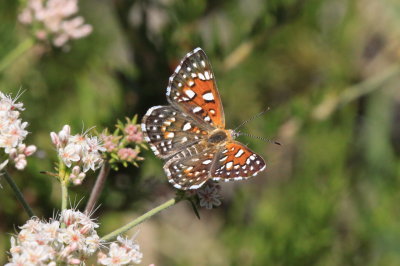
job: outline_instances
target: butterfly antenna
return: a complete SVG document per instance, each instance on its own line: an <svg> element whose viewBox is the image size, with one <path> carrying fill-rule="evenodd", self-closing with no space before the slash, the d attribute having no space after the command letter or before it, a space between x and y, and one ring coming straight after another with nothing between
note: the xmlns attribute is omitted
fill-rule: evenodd
<svg viewBox="0 0 400 266"><path fill-rule="evenodd" d="M281 143L274 140L268 139L263 137L251 135L251 134L240 132L238 132L238 135L246 136L261 140L281 146Z"/></svg>
<svg viewBox="0 0 400 266"><path fill-rule="evenodd" d="M265 113L270 110L270 107L267 107L266 109L261 112L254 115L240 124L240 125L235 128L234 131L236 131L240 128L247 124L249 122L257 118Z"/></svg>

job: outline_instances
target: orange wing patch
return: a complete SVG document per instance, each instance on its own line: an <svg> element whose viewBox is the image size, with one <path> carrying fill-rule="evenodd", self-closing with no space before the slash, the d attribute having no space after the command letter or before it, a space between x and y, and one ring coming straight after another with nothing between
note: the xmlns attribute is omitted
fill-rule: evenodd
<svg viewBox="0 0 400 266"><path fill-rule="evenodd" d="M212 175L214 180L225 180L223 181L238 180L248 178L254 176L259 172L265 169L266 166L264 160L259 156L242 144L238 142L228 142L225 146L220 152L216 161L215 167L213 169L214 171Z"/></svg>
<svg viewBox="0 0 400 266"><path fill-rule="evenodd" d="M224 117L223 117L221 101L219 100L219 96L214 86L214 80L202 80L195 78L192 83L188 82L188 84L192 84L192 86L187 86L183 87L183 91L182 95L178 98L184 110L195 115L203 121L209 123L215 127L224 128Z"/></svg>

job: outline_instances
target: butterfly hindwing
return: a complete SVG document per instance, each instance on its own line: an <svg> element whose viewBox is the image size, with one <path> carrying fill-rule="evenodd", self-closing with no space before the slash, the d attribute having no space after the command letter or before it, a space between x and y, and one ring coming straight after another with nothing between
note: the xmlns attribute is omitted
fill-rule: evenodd
<svg viewBox="0 0 400 266"><path fill-rule="evenodd" d="M217 88L213 72L207 56L201 48L197 48L186 55L169 80L169 85L167 89L167 98L172 105L175 106L191 116L200 124L204 124L211 128L225 128L225 122L224 113L221 100Z"/></svg>
<svg viewBox="0 0 400 266"><path fill-rule="evenodd" d="M167 174L169 182L179 189L196 189L202 186L211 176L210 176L213 160L216 153L215 147L207 147L207 145L199 143L185 149L183 151L172 158L164 164L164 169Z"/></svg>
<svg viewBox="0 0 400 266"><path fill-rule="evenodd" d="M145 139L150 145L155 154L160 157L166 159L172 156L186 147L193 145L203 139L208 132L196 125L192 118L171 106L154 106L148 110L142 121L142 129Z"/></svg>
<svg viewBox="0 0 400 266"><path fill-rule="evenodd" d="M218 153L211 173L213 180L217 180L228 181L246 179L254 176L265 169L266 165L262 157L258 155L241 143L236 141L231 141L226 144Z"/></svg>

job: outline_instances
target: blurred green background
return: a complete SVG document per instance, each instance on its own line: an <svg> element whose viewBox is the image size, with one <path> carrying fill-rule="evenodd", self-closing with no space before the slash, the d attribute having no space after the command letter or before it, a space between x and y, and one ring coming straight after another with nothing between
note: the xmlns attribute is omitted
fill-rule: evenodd
<svg viewBox="0 0 400 266"><path fill-rule="evenodd" d="M205 50L212 63L225 110L227 127L231 128L268 106L272 109L260 118L249 123L243 131L256 135L279 140L283 145L279 146L244 137L239 139L266 158L268 169L250 181L222 184L223 205L211 211L201 210L201 220L197 219L189 205L183 202L146 222L130 233L136 233L144 255L143 266L153 262L157 265L400 265L400 12L400 2L396 0L290 0L184 1L164 0L158 1L89 0L80 2L80 12L95 30L89 37L72 42L69 51L35 46L0 74L0 90L15 95L20 88L25 91L21 98L27 110L21 116L30 123L27 142L37 145L39 150L34 157L28 158L28 167L24 172L10 171L40 218L49 218L60 209L60 189L56 181L38 172L52 169L56 156L49 137L49 131L59 131L64 124L70 124L75 134L95 125L98 130L115 125L116 120L138 113L141 117L150 106L166 104L165 91L169 76L185 53L199 46ZM150 152L145 152L145 161L139 169L133 167L111 173L100 201L101 206L96 214L99 218L101 236L175 195L174 189L168 184L160 161ZM27 218L5 181L0 180L0 264L5 263L10 236ZM29 30L17 22L18 1L0 1L0 60L29 36ZM83 186L71 188L71 201L84 207L96 175L86 177Z"/></svg>

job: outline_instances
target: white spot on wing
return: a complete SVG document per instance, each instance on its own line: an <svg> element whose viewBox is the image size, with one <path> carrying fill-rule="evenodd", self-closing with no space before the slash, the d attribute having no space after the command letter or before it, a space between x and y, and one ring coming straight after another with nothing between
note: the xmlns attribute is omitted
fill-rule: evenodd
<svg viewBox="0 0 400 266"><path fill-rule="evenodd" d="M203 161L203 163L201 164L207 165L211 163L212 161L208 159L208 160Z"/></svg>
<svg viewBox="0 0 400 266"><path fill-rule="evenodd" d="M239 149L239 150L235 155L236 158L238 158L245 152L241 149Z"/></svg>
<svg viewBox="0 0 400 266"><path fill-rule="evenodd" d="M222 162L225 161L228 157L229 156L225 156L223 157L218 161Z"/></svg>
<svg viewBox="0 0 400 266"><path fill-rule="evenodd" d="M205 71L204 74L206 80L210 80L210 75L208 71Z"/></svg>
<svg viewBox="0 0 400 266"><path fill-rule="evenodd" d="M207 101L211 101L214 100L213 94L210 92L203 94L203 99Z"/></svg>
<svg viewBox="0 0 400 266"><path fill-rule="evenodd" d="M191 100L194 96L195 98L196 93L192 90L189 89L185 90L185 93ZM190 86L190 83L189 84Z"/></svg>
<svg viewBox="0 0 400 266"><path fill-rule="evenodd" d="M185 123L183 127L183 131L187 131L191 129L191 125L188 121L187 123Z"/></svg>
<svg viewBox="0 0 400 266"><path fill-rule="evenodd" d="M195 113L199 112L203 110L200 106L198 106L194 108L193 111Z"/></svg>

